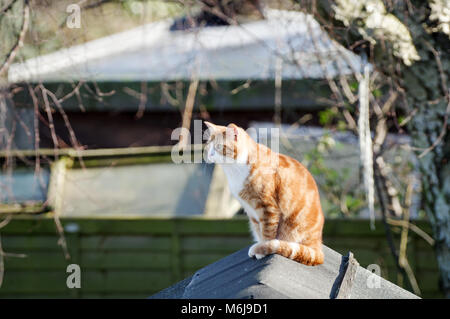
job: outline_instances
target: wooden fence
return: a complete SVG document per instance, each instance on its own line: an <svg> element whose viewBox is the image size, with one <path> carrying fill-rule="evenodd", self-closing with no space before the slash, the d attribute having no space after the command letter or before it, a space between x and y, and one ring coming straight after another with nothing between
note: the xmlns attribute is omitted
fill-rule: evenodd
<svg viewBox="0 0 450 319"><path fill-rule="evenodd" d="M52 215L16 218L0 231L2 247L5 254L3 284L0 290L0 298L46 298L87 298L104 297L144 298L188 276L200 268L250 244L248 225L245 217L223 220L198 218L197 219L62 219L67 244L71 259L65 260L62 248L58 244L59 238ZM377 222L375 231L370 231L368 220L327 220L324 231L324 243L341 253L352 251L363 268L373 263L379 265L382 271L382 276L398 284L397 272L386 242L383 225ZM438 288L438 274L435 256L432 247L411 231L408 247L408 257L417 278L423 297L443 297ZM81 268L81 289L69 289L66 285L68 274L65 267L70 264L78 264ZM430 233L429 225L421 221L418 226ZM21 258L20 254L27 255Z"/></svg>

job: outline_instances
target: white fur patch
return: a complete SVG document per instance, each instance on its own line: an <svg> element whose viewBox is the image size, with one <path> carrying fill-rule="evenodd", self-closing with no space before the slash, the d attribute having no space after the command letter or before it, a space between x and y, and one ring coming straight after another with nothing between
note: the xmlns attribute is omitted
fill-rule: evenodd
<svg viewBox="0 0 450 319"><path fill-rule="evenodd" d="M208 151L208 160L217 164L220 164L226 176L230 190L234 197L237 198L240 203L249 217L253 217L254 219L259 220L258 214L253 207L239 197L239 193L244 189L244 184L246 180L250 173L250 166L247 162L248 158L248 151L244 150L238 153L236 160L225 157L214 149L213 144L214 143L210 143ZM255 240L259 240L259 238L255 238Z"/></svg>
<svg viewBox="0 0 450 319"><path fill-rule="evenodd" d="M270 241L270 247L272 252L277 252L280 247L280 241L277 239L275 239Z"/></svg>
<svg viewBox="0 0 450 319"><path fill-rule="evenodd" d="M236 197L239 198L239 193L243 190L245 181L249 175L250 171L249 165L245 164L239 164L233 163L231 164L221 164L222 167L227 178L231 193Z"/></svg>
<svg viewBox="0 0 450 319"><path fill-rule="evenodd" d="M289 242L288 245L291 247L292 251L290 255L290 258L292 258L296 255L299 250L299 245L296 243Z"/></svg>
<svg viewBox="0 0 450 319"><path fill-rule="evenodd" d="M242 150L244 151L239 152L239 153L236 159L236 163L239 164L243 164L247 165L248 157L248 150L246 149Z"/></svg>
<svg viewBox="0 0 450 319"><path fill-rule="evenodd" d="M262 241L260 228L259 225L254 225L251 221L250 224L250 229L253 236L254 241L259 243L260 242Z"/></svg>
<svg viewBox="0 0 450 319"><path fill-rule="evenodd" d="M311 255L311 259L314 260L316 256L316 253L314 249L309 249L310 255Z"/></svg>
<svg viewBox="0 0 450 319"><path fill-rule="evenodd" d="M246 164L240 164L234 163L232 164L222 164L221 166L227 178L229 188L234 197L238 199L248 216L258 220L260 219L258 214L254 208L241 198L240 198L239 194L244 188L244 184L250 173L250 165Z"/></svg>
<svg viewBox="0 0 450 319"><path fill-rule="evenodd" d="M250 247L248 252L248 256L251 258L255 256L255 252L254 251L256 247L259 244L257 243L254 244Z"/></svg>
<svg viewBox="0 0 450 319"><path fill-rule="evenodd" d="M237 198L240 203L249 217L252 218L253 218L259 221L260 218L257 211L250 205L245 201L242 199L237 195L236 196Z"/></svg>
<svg viewBox="0 0 450 319"><path fill-rule="evenodd" d="M209 143L211 144L208 144L207 155L207 161L210 163L214 163L214 156L215 150L213 146L213 143Z"/></svg>

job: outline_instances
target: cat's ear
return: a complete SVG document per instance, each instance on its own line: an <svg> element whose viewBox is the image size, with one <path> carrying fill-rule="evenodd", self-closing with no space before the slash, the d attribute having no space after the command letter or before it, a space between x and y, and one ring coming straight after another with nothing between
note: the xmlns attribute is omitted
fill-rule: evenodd
<svg viewBox="0 0 450 319"><path fill-rule="evenodd" d="M216 126L210 122L204 121L204 122L207 127L207 128L204 133L204 139L208 141L209 141L214 134L215 134Z"/></svg>
<svg viewBox="0 0 450 319"><path fill-rule="evenodd" d="M239 132L238 128L239 127L234 124L234 123L230 123L232 124L229 124L227 128L228 130L232 135L234 139L234 141L237 141L238 139Z"/></svg>
<svg viewBox="0 0 450 319"><path fill-rule="evenodd" d="M204 121L205 125L212 131L215 131L216 129L216 125L214 125L214 124L207 121Z"/></svg>

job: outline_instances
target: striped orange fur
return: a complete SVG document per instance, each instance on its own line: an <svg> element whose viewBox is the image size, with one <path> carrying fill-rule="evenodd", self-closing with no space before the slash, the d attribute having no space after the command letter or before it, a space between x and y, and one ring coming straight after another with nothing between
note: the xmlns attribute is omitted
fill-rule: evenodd
<svg viewBox="0 0 450 319"><path fill-rule="evenodd" d="M324 256L322 250L322 232L324 221L317 185L308 170L300 163L291 157L274 152L264 145L256 143L243 129L233 124L226 126L220 126L205 122L210 131L210 135L205 150L208 161L222 165L232 193L239 201L249 217L251 230L256 242L249 250L249 256L260 259L269 254L278 254L307 265L318 265L323 263Z"/></svg>

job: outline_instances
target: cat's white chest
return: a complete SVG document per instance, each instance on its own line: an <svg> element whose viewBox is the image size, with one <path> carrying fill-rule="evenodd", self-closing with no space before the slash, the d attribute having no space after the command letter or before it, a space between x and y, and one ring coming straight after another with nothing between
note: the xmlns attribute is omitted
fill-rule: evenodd
<svg viewBox="0 0 450 319"><path fill-rule="evenodd" d="M235 198L237 198L240 203L248 215L254 219L259 220L259 216L252 206L250 205L238 195L243 190L245 182L250 173L250 165L246 164L223 164L222 167L227 178L229 187L231 192Z"/></svg>
<svg viewBox="0 0 450 319"><path fill-rule="evenodd" d="M239 199L239 193L243 190L245 181L249 175L250 171L250 168L248 164L238 164L232 163L234 164L223 164L221 165L227 178L228 184L231 192L235 197Z"/></svg>

